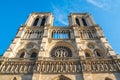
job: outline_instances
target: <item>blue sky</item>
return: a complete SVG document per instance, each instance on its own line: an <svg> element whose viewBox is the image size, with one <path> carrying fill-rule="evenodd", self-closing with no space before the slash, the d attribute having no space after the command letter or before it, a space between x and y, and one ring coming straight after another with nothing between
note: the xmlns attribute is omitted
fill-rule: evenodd
<svg viewBox="0 0 120 80"><path fill-rule="evenodd" d="M31 12L52 12L54 16L54 25L58 26L64 26L68 25L68 16L70 12L89 12L93 17L96 23L100 25L101 28L102 26L103 31L109 42L112 46L116 53L120 54L120 33L120 0L82 0L1 0L0 3L0 41L0 54L3 54L5 51L7 49L14 38L17 32L17 31L21 24L24 24L27 18Z"/></svg>

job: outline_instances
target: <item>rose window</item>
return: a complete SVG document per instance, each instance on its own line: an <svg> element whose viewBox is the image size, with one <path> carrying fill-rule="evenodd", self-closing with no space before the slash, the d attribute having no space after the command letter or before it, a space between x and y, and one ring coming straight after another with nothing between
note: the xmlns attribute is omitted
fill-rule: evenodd
<svg viewBox="0 0 120 80"><path fill-rule="evenodd" d="M72 57L72 53L70 49L66 47L63 46L59 46L54 48L53 49L51 52L51 57Z"/></svg>

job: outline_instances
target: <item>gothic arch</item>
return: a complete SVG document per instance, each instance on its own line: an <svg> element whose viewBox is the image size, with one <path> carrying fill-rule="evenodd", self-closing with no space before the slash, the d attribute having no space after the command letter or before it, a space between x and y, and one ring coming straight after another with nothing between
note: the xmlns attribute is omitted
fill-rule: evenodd
<svg viewBox="0 0 120 80"><path fill-rule="evenodd" d="M71 79L63 75L60 75L56 77L51 80L71 80Z"/></svg>
<svg viewBox="0 0 120 80"><path fill-rule="evenodd" d="M37 25L39 21L39 17L36 17L33 23L33 26L37 26Z"/></svg>
<svg viewBox="0 0 120 80"><path fill-rule="evenodd" d="M102 50L98 49L95 49L94 52L95 57L102 57L103 55L103 54Z"/></svg>
<svg viewBox="0 0 120 80"><path fill-rule="evenodd" d="M17 52L16 57L21 58L25 58L27 53L27 50L23 48L24 49L21 49Z"/></svg>
<svg viewBox="0 0 120 80"><path fill-rule="evenodd" d="M86 59L87 58L93 57L92 51L88 49L85 49L84 51Z"/></svg>
<svg viewBox="0 0 120 80"><path fill-rule="evenodd" d="M28 53L28 51L32 49L36 49L39 50L40 48L36 43L30 42L26 42L28 43L24 43L18 46L20 47L17 48L15 53L19 53L18 54L22 51L26 51L24 52ZM18 57L18 56L17 55L17 57Z"/></svg>
<svg viewBox="0 0 120 80"><path fill-rule="evenodd" d="M44 26L46 22L47 18L48 17L44 16L42 18L41 24L40 22L40 26Z"/></svg>
<svg viewBox="0 0 120 80"><path fill-rule="evenodd" d="M31 49L29 52L29 57L32 58L37 58L39 53L39 50L35 49Z"/></svg>
<svg viewBox="0 0 120 80"><path fill-rule="evenodd" d="M81 19L84 26L87 26L87 23L85 18L83 16L82 19Z"/></svg>
<svg viewBox="0 0 120 80"><path fill-rule="evenodd" d="M76 17L75 20L77 25L80 26L80 24L79 17Z"/></svg>

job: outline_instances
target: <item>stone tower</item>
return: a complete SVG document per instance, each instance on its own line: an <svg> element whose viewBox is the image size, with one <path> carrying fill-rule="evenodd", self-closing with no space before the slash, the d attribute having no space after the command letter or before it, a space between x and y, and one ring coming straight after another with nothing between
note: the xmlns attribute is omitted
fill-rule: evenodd
<svg viewBox="0 0 120 80"><path fill-rule="evenodd" d="M20 26L15 38L14 39L7 50L6 50L4 54L0 59L0 80L120 80L120 59L119 57L114 51L110 45L105 37L101 28L95 23L90 14L86 13L71 13L68 18L69 22L69 26L53 26L53 21L54 17L53 17L52 13L31 13L26 22L25 25Z"/></svg>

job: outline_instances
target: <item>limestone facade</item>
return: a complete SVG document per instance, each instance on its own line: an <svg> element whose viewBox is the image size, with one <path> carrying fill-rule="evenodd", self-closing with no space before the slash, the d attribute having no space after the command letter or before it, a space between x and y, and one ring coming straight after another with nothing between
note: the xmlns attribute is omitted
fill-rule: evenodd
<svg viewBox="0 0 120 80"><path fill-rule="evenodd" d="M53 23L54 16L50 13L38 13L35 12L30 14L25 24L21 26L20 27L14 39L7 50L6 50L4 54L0 59L0 80L120 80L120 59L118 55L116 54L112 48L104 35L102 30L100 26L96 24L89 13L71 13L68 18L69 22L69 26L54 26Z"/></svg>

